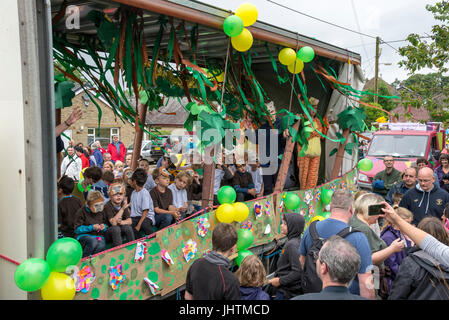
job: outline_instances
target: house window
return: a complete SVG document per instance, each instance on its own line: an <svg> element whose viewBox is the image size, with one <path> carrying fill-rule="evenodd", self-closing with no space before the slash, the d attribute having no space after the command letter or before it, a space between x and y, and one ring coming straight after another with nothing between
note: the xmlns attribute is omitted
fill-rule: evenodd
<svg viewBox="0 0 449 320"><path fill-rule="evenodd" d="M119 128L88 128L88 145L90 145L95 141L100 141L101 146L106 149L111 141L112 141L112 136L115 135L119 135Z"/></svg>

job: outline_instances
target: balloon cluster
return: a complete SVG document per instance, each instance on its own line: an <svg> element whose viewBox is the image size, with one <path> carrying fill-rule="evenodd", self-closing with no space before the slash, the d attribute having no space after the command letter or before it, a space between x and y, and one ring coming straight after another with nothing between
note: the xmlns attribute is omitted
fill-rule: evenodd
<svg viewBox="0 0 449 320"><path fill-rule="evenodd" d="M239 222L243 222L249 216L249 208L245 203L239 202L235 202L236 198L236 193L233 187L227 186L223 186L218 190L217 197L220 205L216 211L216 219L220 222L226 223ZM254 240L254 236L252 231L248 229L240 229L238 232L238 240L236 246L239 253L236 259L236 263L240 266L241 261L248 255L252 255L253 253L246 249L250 247Z"/></svg>
<svg viewBox="0 0 449 320"><path fill-rule="evenodd" d="M76 290L73 278L64 273L79 263L82 257L82 248L79 242L72 238L61 238L53 243L48 250L45 260L37 258L30 258L21 263L17 268L14 275L15 284L22 290L29 292L41 290L41 296L43 300L71 300L75 297Z"/></svg>
<svg viewBox="0 0 449 320"><path fill-rule="evenodd" d="M311 62L314 59L315 55L314 49L308 46L304 46L296 53L293 49L289 48L285 48L280 51L278 57L280 63L287 66L289 72L295 74L302 72L305 63Z"/></svg>
<svg viewBox="0 0 449 320"><path fill-rule="evenodd" d="M224 223L241 222L248 218L249 213L249 209L247 205L241 202L235 202L236 198L236 193L234 189L230 186L223 186L218 190L217 197L220 205L216 211L216 219L220 222Z"/></svg>
<svg viewBox="0 0 449 320"><path fill-rule="evenodd" d="M231 37L231 42L234 49L241 52L244 52L250 49L253 43L253 37L250 31L245 28L255 23L257 19L258 15L257 8L253 4L249 3L242 3L237 9L234 15L229 16L224 20L223 27L225 34Z"/></svg>

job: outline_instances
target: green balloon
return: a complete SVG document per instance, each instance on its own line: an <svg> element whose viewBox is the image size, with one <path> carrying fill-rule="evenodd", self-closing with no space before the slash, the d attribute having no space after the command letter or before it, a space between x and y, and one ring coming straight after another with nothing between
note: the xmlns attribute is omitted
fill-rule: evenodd
<svg viewBox="0 0 449 320"><path fill-rule="evenodd" d="M83 186L82 184L83 180L80 180L77 185L79 191L82 192L86 191ZM92 190L91 189L91 185L88 185L87 190L88 191Z"/></svg>
<svg viewBox="0 0 449 320"><path fill-rule="evenodd" d="M296 210L300 205L301 204L301 200L299 196L297 194L293 193L287 193L285 197L284 203L286 208L292 211Z"/></svg>
<svg viewBox="0 0 449 320"><path fill-rule="evenodd" d="M230 186L224 186L220 188L217 194L217 198L220 204L226 204L224 203L233 204L236 199L236 193L234 188Z"/></svg>
<svg viewBox="0 0 449 320"><path fill-rule="evenodd" d="M357 165L358 169L362 171L366 171L366 172L371 170L373 166L373 162L369 159L368 158L364 158L359 161Z"/></svg>
<svg viewBox="0 0 449 320"><path fill-rule="evenodd" d="M297 58L306 63L311 61L314 59L315 55L314 49L308 46L305 46L300 49L297 54Z"/></svg>
<svg viewBox="0 0 449 320"><path fill-rule="evenodd" d="M247 250L243 250L239 252L237 257L236 260L235 259L237 265L240 266L240 265L244 258L248 256L253 255L253 253L251 251Z"/></svg>
<svg viewBox="0 0 449 320"><path fill-rule="evenodd" d="M55 272L66 272L68 267L77 265L80 261L82 257L82 248L79 242L72 238L67 237L59 239L52 244L48 250L46 257L46 259L51 270Z"/></svg>
<svg viewBox="0 0 449 320"><path fill-rule="evenodd" d="M246 249L250 247L254 240L254 237L253 232L247 229L240 229L238 232L238 238L236 246L238 251L241 251Z"/></svg>
<svg viewBox="0 0 449 320"><path fill-rule="evenodd" d="M224 20L223 27L224 33L230 37L232 37L237 36L241 34L244 28L244 24L241 18L235 15L231 15Z"/></svg>
<svg viewBox="0 0 449 320"><path fill-rule="evenodd" d="M329 189L323 189L321 193L321 200L325 205L330 204L333 193L333 191Z"/></svg>
<svg viewBox="0 0 449 320"><path fill-rule="evenodd" d="M31 258L26 260L18 266L15 272L14 277L15 284L22 290L30 292L38 290L45 284L48 279L50 275L50 268L48 264L45 260L37 258Z"/></svg>

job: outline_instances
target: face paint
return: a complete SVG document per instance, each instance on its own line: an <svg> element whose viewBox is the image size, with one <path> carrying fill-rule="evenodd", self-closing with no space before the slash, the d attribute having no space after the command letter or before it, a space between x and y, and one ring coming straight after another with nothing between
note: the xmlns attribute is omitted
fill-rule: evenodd
<svg viewBox="0 0 449 320"><path fill-rule="evenodd" d="M103 211L104 206L103 203L96 203L94 204L93 205L93 210L91 210L95 213L97 213Z"/></svg>

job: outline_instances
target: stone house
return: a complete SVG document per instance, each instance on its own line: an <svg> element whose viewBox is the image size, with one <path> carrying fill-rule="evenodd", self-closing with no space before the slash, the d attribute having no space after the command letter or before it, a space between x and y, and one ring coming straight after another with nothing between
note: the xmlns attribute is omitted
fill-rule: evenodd
<svg viewBox="0 0 449 320"><path fill-rule="evenodd" d="M102 115L99 130L98 127L98 111L96 106L89 98L82 88L75 86L74 90L75 96L72 100L72 106L61 109L61 121L67 119L75 107L80 107L83 113L82 117L64 133L71 138L77 143L81 142L84 145L89 145L94 141L99 140L105 150L112 139L113 135L118 134L120 138L127 148L134 142L134 125L128 121L123 122L114 112L111 106L102 98L95 98L102 111ZM157 129L163 134L170 134L176 128L183 128L183 125L188 115L183 106L179 103L177 99L170 99L166 105L161 107L158 111L147 112L146 123ZM149 140L148 134L145 131L143 140ZM62 137L66 145L68 140L64 137ZM184 103L188 102L180 100Z"/></svg>

